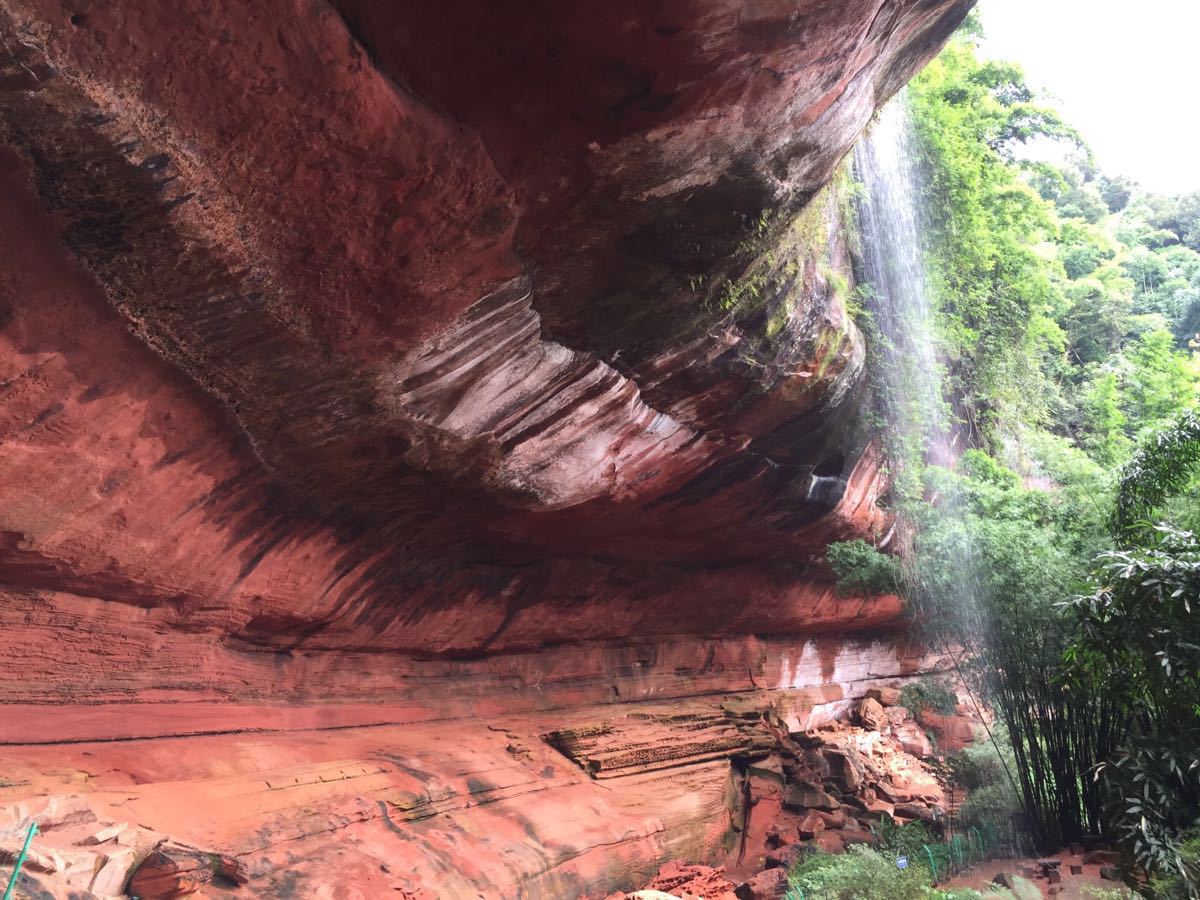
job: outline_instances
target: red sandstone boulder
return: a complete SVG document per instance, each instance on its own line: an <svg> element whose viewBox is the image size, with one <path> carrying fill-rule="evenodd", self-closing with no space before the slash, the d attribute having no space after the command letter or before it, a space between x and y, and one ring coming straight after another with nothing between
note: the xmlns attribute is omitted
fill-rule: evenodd
<svg viewBox="0 0 1200 900"><path fill-rule="evenodd" d="M814 810L812 814L821 819L824 823L827 830L830 829L836 830L844 828L847 824L847 816L841 810L831 812L820 810Z"/></svg>
<svg viewBox="0 0 1200 900"><path fill-rule="evenodd" d="M878 687L867 690L865 696L876 701L884 707L898 707L900 704L900 690L895 688L887 687Z"/></svg>
<svg viewBox="0 0 1200 900"><path fill-rule="evenodd" d="M28 849L24 865L28 870L45 873L55 873L61 870L62 866L61 861L56 854L42 850L34 844ZM13 864L18 856L24 841L23 835L19 832L15 832L0 838L0 866L9 866Z"/></svg>
<svg viewBox="0 0 1200 900"><path fill-rule="evenodd" d="M136 852L131 848L122 847L118 845L104 850L100 854L102 861L90 885L90 891L100 897L116 896L122 894L130 869L136 858Z"/></svg>
<svg viewBox="0 0 1200 900"><path fill-rule="evenodd" d="M788 877L787 870L780 868L771 868L759 873L749 880L736 888L734 892L738 900L775 900L784 896L788 888Z"/></svg>
<svg viewBox="0 0 1200 900"><path fill-rule="evenodd" d="M894 784L889 781L880 781L875 785L875 789L878 799L882 799L886 802L894 803L907 801L910 797L901 793Z"/></svg>
<svg viewBox="0 0 1200 900"><path fill-rule="evenodd" d="M825 830L827 826L825 820L815 812L811 812L803 817L797 824L797 833L801 839L812 839Z"/></svg>
<svg viewBox="0 0 1200 900"><path fill-rule="evenodd" d="M97 822L97 817L85 798L77 795L58 795L45 798L45 805L39 810L33 813L32 818L38 825L41 832L45 832L74 825L87 824Z"/></svg>
<svg viewBox="0 0 1200 900"><path fill-rule="evenodd" d="M152 852L138 867L129 882L128 893L144 900L169 900L194 894L212 881L213 871L210 861L197 857L193 852L167 847Z"/></svg>
<svg viewBox="0 0 1200 900"><path fill-rule="evenodd" d="M900 744L904 752L922 759L926 759L933 755L933 746L926 732L913 721L906 721L899 725L892 725L893 734Z"/></svg>
<svg viewBox="0 0 1200 900"><path fill-rule="evenodd" d="M796 810L835 810L842 806L840 802L819 787L810 784L802 783L788 786L784 794L783 804L786 808Z"/></svg>
<svg viewBox="0 0 1200 900"><path fill-rule="evenodd" d="M817 835L810 844L819 850L828 853L839 853L843 852L845 848L845 844L840 836L841 832L826 831Z"/></svg>
<svg viewBox="0 0 1200 900"><path fill-rule="evenodd" d="M875 818L890 817L894 817L895 813L895 805L882 800L872 800L867 803L867 809Z"/></svg>
<svg viewBox="0 0 1200 900"><path fill-rule="evenodd" d="M930 807L922 803L907 802L895 804L894 809L894 815L898 818L902 818L918 820L927 823L933 823L936 819L934 812Z"/></svg>
<svg viewBox="0 0 1200 900"><path fill-rule="evenodd" d="M865 728L875 731L879 731L887 725L887 718L883 706L879 701L868 696L861 701L857 710L857 721Z"/></svg>
<svg viewBox="0 0 1200 900"><path fill-rule="evenodd" d="M935 734L939 751L945 753L952 753L963 749L975 741L975 721L969 717L958 715L943 715L926 708L919 713L918 720L925 729Z"/></svg>
<svg viewBox="0 0 1200 900"><path fill-rule="evenodd" d="M170 900L195 894L218 877L228 882L244 883L245 879L236 860L172 843L167 843L160 846L142 861L129 881L127 893L145 900Z"/></svg>
<svg viewBox="0 0 1200 900"><path fill-rule="evenodd" d="M828 763L831 777L836 780L842 789L849 792L856 792L863 783L864 776L863 765L860 754L851 749L838 747L825 747L822 752Z"/></svg>
<svg viewBox="0 0 1200 900"><path fill-rule="evenodd" d="M97 845L116 840L128 827L127 823L111 823L98 827L77 843L84 846L93 845Z"/></svg>
<svg viewBox="0 0 1200 900"><path fill-rule="evenodd" d="M807 748L799 758L805 768L809 769L812 773L823 781L831 775L831 769L829 761L821 750L816 748Z"/></svg>

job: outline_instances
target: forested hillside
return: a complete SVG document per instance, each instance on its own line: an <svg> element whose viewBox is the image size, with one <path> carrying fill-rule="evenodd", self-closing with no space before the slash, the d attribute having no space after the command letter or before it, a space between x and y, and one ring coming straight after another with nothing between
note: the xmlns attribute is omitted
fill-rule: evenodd
<svg viewBox="0 0 1200 900"><path fill-rule="evenodd" d="M914 372L877 349L889 336L873 320L870 301L861 317L876 346L876 423L893 458L893 500L907 539L898 563L858 541L834 546L829 555L846 588L899 589L931 639L959 653L949 686L964 687L997 712L995 762L965 813L969 821L1004 821L1021 809L1038 846L1047 851L1090 833L1114 834L1130 852L1140 889L1163 896L1193 896L1200 854L1191 836L1200 814L1200 631L1191 607L1200 603L1200 549L1190 531L1200 524L1199 428L1195 415L1200 376L1200 193L1169 197L1147 193L1130 180L1098 170L1088 147L1064 117L1030 90L1019 66L983 57L977 23L971 21L907 90L936 354L942 365L941 418L915 408ZM917 437L898 424L923 418L926 429ZM868 301L879 289L868 282L859 289Z"/></svg>
<svg viewBox="0 0 1200 900"><path fill-rule="evenodd" d="M932 235L930 266L940 310L940 331L954 394L972 443L996 451L1031 426L1068 439L1098 464L1110 466L1126 459L1138 437L1194 402L1200 374L1193 356L1200 318L1200 193L1179 198L1148 195L1123 178L1110 178L1094 166L1089 149L1053 109L1040 105L1017 66L980 59L969 34L960 38L917 78L911 90L913 114L925 152L925 213ZM1061 164L1023 160L1030 146L1055 140L1066 155Z"/></svg>

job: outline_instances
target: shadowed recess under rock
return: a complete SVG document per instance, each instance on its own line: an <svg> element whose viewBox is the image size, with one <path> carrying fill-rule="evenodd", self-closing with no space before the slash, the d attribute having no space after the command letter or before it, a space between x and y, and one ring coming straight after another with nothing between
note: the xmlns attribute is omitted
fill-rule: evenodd
<svg viewBox="0 0 1200 900"><path fill-rule="evenodd" d="M365 896L579 896L632 885L672 856L715 861L727 853L737 770L760 747L758 718L775 716L789 728L847 712L867 688L939 666L906 632L898 597L839 594L823 553L830 542L888 533L883 458L859 424L866 350L851 313L846 183L837 169L871 116L936 50L967 13L968 0L730 3L486 4L261 3L100 4L0 0L0 695L0 809L22 821L50 797L74 796L103 823L130 823L119 874L154 855L143 879L172 872L256 897L318 896L350 883ZM105 864L62 831L63 866L37 878L84 891Z"/></svg>

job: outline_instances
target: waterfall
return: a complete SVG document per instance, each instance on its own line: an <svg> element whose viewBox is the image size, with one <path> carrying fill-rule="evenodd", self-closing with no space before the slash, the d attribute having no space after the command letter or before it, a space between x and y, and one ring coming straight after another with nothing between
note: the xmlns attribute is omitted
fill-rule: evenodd
<svg viewBox="0 0 1200 900"><path fill-rule="evenodd" d="M869 288L867 307L872 316L876 387L894 436L925 455L933 454L945 463L948 416L943 399L943 371L937 357L932 308L924 259L917 175L913 161L913 138L903 93L881 109L875 123L855 149L855 169L864 189L857 205L865 280Z"/></svg>
<svg viewBox="0 0 1200 900"><path fill-rule="evenodd" d="M956 468L957 460L951 437L953 423L945 395L945 374L938 355L935 310L925 265L925 236L920 173L916 164L916 144L903 91L880 112L875 123L855 149L855 171L862 188L855 201L861 244L860 281L866 289L867 331L876 409L884 424L884 443L892 465L893 491L900 520L912 528L912 541L902 565L904 593L916 609L925 631L946 655L999 755L1001 750L983 712L983 700L995 675L992 638L997 624L989 611L996 607L980 546L969 523L970 505L957 480L942 470ZM925 554L926 528L936 533L937 553ZM1023 793L1007 761L1004 769L1016 797Z"/></svg>
<svg viewBox="0 0 1200 900"><path fill-rule="evenodd" d="M920 181L906 99L902 92L879 112L876 122L856 148L854 162L861 188L856 204L861 243L861 279L864 283L876 410L884 421L884 439L892 465L894 491L901 511L923 516L937 515L953 525L953 573L920 573L909 559L905 567L913 596L920 599L923 579L938 579L943 597L950 596L954 620L930 623L946 644L968 649L989 633L979 600L986 580L980 577L980 555L967 529L960 526L965 513L964 499L949 479L938 479L944 485L931 497L921 479L924 464L954 468L951 413L945 399L944 370L938 355L933 304L925 264Z"/></svg>

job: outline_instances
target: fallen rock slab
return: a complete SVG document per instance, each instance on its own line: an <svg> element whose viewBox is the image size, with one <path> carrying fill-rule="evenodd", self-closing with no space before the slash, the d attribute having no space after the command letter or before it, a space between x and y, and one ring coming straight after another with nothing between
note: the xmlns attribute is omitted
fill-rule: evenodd
<svg viewBox="0 0 1200 900"><path fill-rule="evenodd" d="M147 856L137 868L129 882L128 893L144 900L169 900L194 894L212 882L214 871L210 860L199 858L193 850L164 845Z"/></svg>
<svg viewBox="0 0 1200 900"><path fill-rule="evenodd" d="M100 897L115 897L124 895L124 888L136 859L136 853L132 848L118 847L108 853L90 884L90 891Z"/></svg>
<svg viewBox="0 0 1200 900"><path fill-rule="evenodd" d="M860 702L857 712L857 720L863 727L873 731L880 731L887 723L887 717L883 706L879 701L868 696Z"/></svg>
<svg viewBox="0 0 1200 900"><path fill-rule="evenodd" d="M111 823L97 829L86 837L79 841L79 845L86 846L96 845L115 840L128 827L127 823Z"/></svg>
<svg viewBox="0 0 1200 900"><path fill-rule="evenodd" d="M900 689L888 687L877 687L866 690L865 697L874 700L884 707L896 707L900 705L900 697L901 693Z"/></svg>
<svg viewBox="0 0 1200 900"><path fill-rule="evenodd" d="M234 859L167 841L149 854L138 866L129 881L127 890L130 895L146 900L170 900L191 895L206 887L217 877L235 884L244 883L245 879L238 862Z"/></svg>
<svg viewBox="0 0 1200 900"><path fill-rule="evenodd" d="M905 803L898 803L894 805L894 816L917 820L930 824L934 823L937 818L933 810L926 805L918 803L909 802Z"/></svg>

